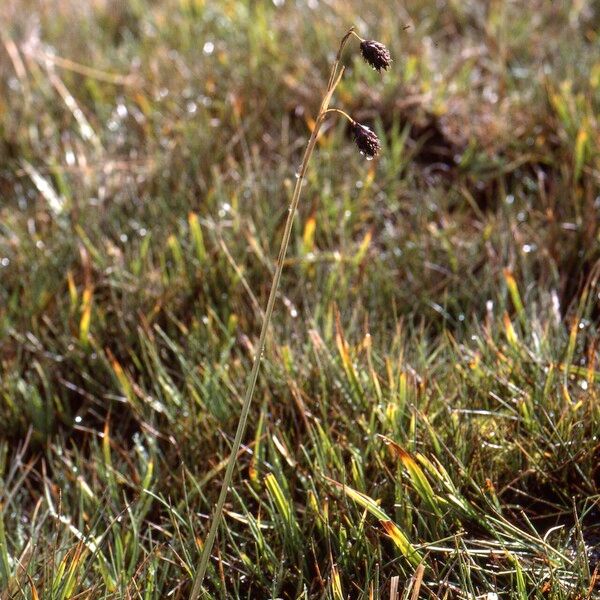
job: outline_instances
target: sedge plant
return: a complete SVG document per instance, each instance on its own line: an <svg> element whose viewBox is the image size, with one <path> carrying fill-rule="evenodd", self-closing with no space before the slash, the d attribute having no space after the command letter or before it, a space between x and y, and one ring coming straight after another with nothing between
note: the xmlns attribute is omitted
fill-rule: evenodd
<svg viewBox="0 0 600 600"><path fill-rule="evenodd" d="M352 38L359 40L361 53L365 61L377 71L386 70L391 64L390 53L384 45L376 41L363 39L351 27L341 39L315 123L305 149L297 176L289 208L275 270L262 325L259 340L247 386L238 425L209 532L203 547L190 598L192 600L197 600L202 590L203 583L219 526L223 515L223 510L245 429L260 368L261 360L264 353L267 333L271 319L291 235L293 223L310 160L317 141L322 123L330 115L340 115L348 120L356 144L359 150L368 160L372 159L379 153L381 146L377 135L368 127L356 121L341 109L329 107L333 95L342 78L344 71L341 59L344 48Z"/></svg>

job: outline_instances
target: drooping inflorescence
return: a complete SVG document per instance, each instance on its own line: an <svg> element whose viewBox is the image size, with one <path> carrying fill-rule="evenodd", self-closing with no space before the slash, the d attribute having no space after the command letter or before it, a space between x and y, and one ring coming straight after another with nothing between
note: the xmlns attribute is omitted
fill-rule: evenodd
<svg viewBox="0 0 600 600"><path fill-rule="evenodd" d="M386 46L379 42L372 40L366 40L357 35L352 29L347 35L353 35L360 40L360 45L361 53L365 61L377 71L387 70L392 61L389 51ZM367 159L371 159L378 155L381 148L381 143L375 132L368 127L357 122L347 115L343 113L350 121L354 140L359 150Z"/></svg>
<svg viewBox="0 0 600 600"><path fill-rule="evenodd" d="M379 72L382 70L387 70L392 61L390 54L386 46L374 40L362 40L360 44L361 53L366 62Z"/></svg>
<svg viewBox="0 0 600 600"><path fill-rule="evenodd" d="M379 153L381 146L378 136L368 127L356 122L353 122L351 127L355 142L360 152L369 159L374 158Z"/></svg>

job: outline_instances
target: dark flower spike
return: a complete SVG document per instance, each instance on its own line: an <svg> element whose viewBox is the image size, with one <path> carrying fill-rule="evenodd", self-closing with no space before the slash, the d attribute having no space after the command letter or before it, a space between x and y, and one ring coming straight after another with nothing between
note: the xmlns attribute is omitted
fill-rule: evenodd
<svg viewBox="0 0 600 600"><path fill-rule="evenodd" d="M360 44L361 53L365 61L376 70L379 72L383 69L386 70L390 65L392 61L389 51L384 45L376 41L370 40L362 40Z"/></svg>
<svg viewBox="0 0 600 600"><path fill-rule="evenodd" d="M352 122L352 130L355 142L360 152L369 159L375 158L379 152L381 148L380 140L374 132L369 128L356 122Z"/></svg>

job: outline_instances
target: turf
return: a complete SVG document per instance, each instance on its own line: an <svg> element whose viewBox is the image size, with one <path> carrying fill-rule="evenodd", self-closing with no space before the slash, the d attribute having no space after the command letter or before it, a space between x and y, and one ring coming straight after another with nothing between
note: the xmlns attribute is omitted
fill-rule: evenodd
<svg viewBox="0 0 600 600"><path fill-rule="evenodd" d="M207 578L205 596L217 599L592 598L599 593L600 385L600 228L600 8L597 2L412 1L90 0L7 0L0 7L0 576L0 598L187 598L225 467L261 322L295 176L339 39L349 26L388 45L395 62L381 75L362 62L356 44L343 55L347 70L332 103L378 132L383 153L372 162L359 155L343 120L328 119L309 169L245 441Z"/></svg>

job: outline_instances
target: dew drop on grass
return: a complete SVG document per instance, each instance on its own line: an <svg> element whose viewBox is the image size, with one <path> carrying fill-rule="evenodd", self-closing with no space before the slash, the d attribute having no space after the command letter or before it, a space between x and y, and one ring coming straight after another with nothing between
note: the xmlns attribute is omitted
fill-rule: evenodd
<svg viewBox="0 0 600 600"><path fill-rule="evenodd" d="M307 181L305 177L300 174L300 172L296 172L294 175L295 179L298 180L299 180L301 188L307 184Z"/></svg>

